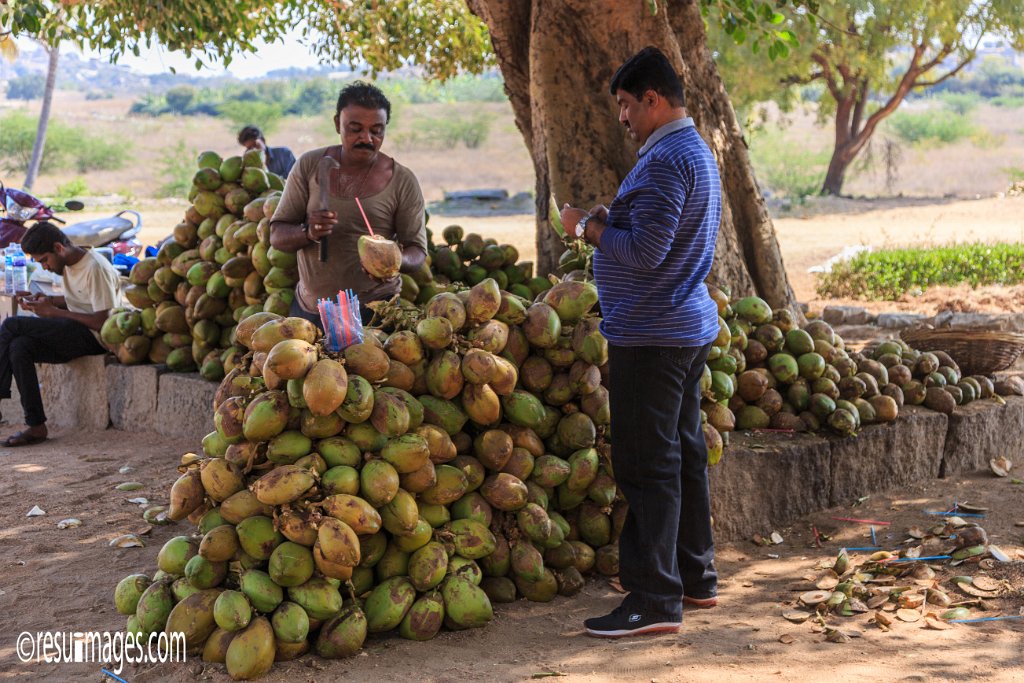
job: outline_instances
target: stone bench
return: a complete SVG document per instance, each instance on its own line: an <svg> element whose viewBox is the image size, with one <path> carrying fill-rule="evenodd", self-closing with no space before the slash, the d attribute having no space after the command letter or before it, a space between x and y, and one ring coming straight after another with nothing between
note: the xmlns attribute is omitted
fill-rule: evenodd
<svg viewBox="0 0 1024 683"><path fill-rule="evenodd" d="M831 466L830 444L827 439L809 434L778 435L733 433L721 461L709 469L712 508L715 536L721 540L748 538L755 532L766 533L806 514L828 507L830 498Z"/></svg>
<svg viewBox="0 0 1024 683"><path fill-rule="evenodd" d="M875 492L895 489L917 482L938 477L941 467L948 422L946 415L914 406L905 406L897 420L891 423L865 426L855 438L829 436L831 472L828 507L848 504L865 495Z"/></svg>
<svg viewBox="0 0 1024 683"><path fill-rule="evenodd" d="M153 431L165 435L182 437L184 449L197 450L202 438L214 429L212 403L219 383L206 381L196 373L186 374L168 372L165 365L124 366L114 361L113 356L97 355L81 357L65 364L40 364L36 366L48 427L57 432L73 429L88 430L104 430L109 427L124 431ZM12 397L4 402L3 410L8 424L20 424L22 420L20 397L16 384L12 384Z"/></svg>
<svg viewBox="0 0 1024 683"><path fill-rule="evenodd" d="M1024 397L1004 396L1005 406L994 400L979 400L964 406L957 407L949 417L949 425L945 441L940 477L954 476L981 469L987 469L989 460L1001 455L1007 456L1014 464L1024 464L1024 444L1021 437L1024 432Z"/></svg>
<svg viewBox="0 0 1024 683"><path fill-rule="evenodd" d="M105 355L82 356L65 364L40 364L36 365L48 428L59 430L69 429L102 430L110 425L109 396L109 385L107 377L107 362L114 357ZM20 398L16 404L20 414ZM15 422L13 413L8 419ZM16 421L21 422L21 414Z"/></svg>
<svg viewBox="0 0 1024 683"><path fill-rule="evenodd" d="M202 438L214 430L213 413L213 400L219 384L205 380L197 373L178 373L166 372L159 376L155 422L151 427L158 433L169 436L178 436L182 438L182 452L190 451L200 452Z"/></svg>
<svg viewBox="0 0 1024 683"><path fill-rule="evenodd" d="M106 368L109 399L110 424L112 428L127 431L143 431L148 429L157 417L158 401L159 379L166 371L166 365L143 365L129 366L111 362Z"/></svg>

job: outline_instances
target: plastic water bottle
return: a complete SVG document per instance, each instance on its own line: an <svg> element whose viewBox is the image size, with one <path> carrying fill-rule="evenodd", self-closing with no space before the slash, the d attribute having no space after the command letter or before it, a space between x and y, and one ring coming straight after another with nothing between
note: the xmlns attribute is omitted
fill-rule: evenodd
<svg viewBox="0 0 1024 683"><path fill-rule="evenodd" d="M15 292L28 291L27 257L19 245L15 245L15 250L12 256L13 286Z"/></svg>
<svg viewBox="0 0 1024 683"><path fill-rule="evenodd" d="M13 294L13 259L14 245L12 244L4 248L4 261L5 265L4 274L5 278L4 283L4 291L9 294Z"/></svg>

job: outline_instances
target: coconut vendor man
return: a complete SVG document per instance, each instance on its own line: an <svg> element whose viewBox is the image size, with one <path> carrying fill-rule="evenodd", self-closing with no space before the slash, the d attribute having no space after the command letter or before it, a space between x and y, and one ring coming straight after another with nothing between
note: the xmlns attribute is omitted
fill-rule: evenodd
<svg viewBox="0 0 1024 683"><path fill-rule="evenodd" d="M373 315L365 306L368 302L391 299L402 289L399 275L383 281L373 277L362 268L357 250L358 237L372 233L396 242L401 251L401 272L412 273L421 267L426 258L425 202L414 173L381 151L392 106L382 91L371 84L358 81L340 90L334 122L342 144L313 150L302 155L286 182L285 189L271 222L271 245L278 250L297 253L299 278L290 315L306 318L320 327L317 299L336 299L340 290L352 289L359 296L364 324ZM330 159L325 173L322 160ZM326 182L321 189L321 174Z"/></svg>
<svg viewBox="0 0 1024 683"><path fill-rule="evenodd" d="M717 308L703 283L712 265L721 212L720 180L715 159L685 110L682 82L663 53L649 46L626 61L611 78L610 91L619 106L619 120L639 147L637 163L623 181L610 207L599 206L587 211L565 205L560 214L564 227L595 246L593 266L603 319L600 329L609 342L611 424L613 428L612 457L616 481L630 507L620 539L620 583L629 594L610 614L585 620L586 633L603 638L679 631L684 604L707 608L716 605L717 584L711 523L706 448L701 426L699 383L711 344L718 334Z"/></svg>
<svg viewBox="0 0 1024 683"><path fill-rule="evenodd" d="M82 356L104 354L108 351L100 342L99 331L107 318L109 310L122 305L119 275L110 262L94 251L73 246L69 238L56 226L48 222L39 222L29 229L21 239L22 249L46 270L62 276L64 296L50 296L19 291L18 304L36 315L8 317L0 326L0 398L11 398L12 379L17 382L27 427L4 440L3 447L17 447L43 442L48 436L45 415L35 363L65 363Z"/></svg>

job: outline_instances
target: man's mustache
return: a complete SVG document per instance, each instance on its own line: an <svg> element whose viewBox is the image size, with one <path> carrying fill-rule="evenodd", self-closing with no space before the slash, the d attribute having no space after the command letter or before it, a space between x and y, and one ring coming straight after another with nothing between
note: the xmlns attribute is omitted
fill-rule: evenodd
<svg viewBox="0 0 1024 683"><path fill-rule="evenodd" d="M374 151L374 145L367 143L358 143L353 146L357 149L365 149L370 151Z"/></svg>

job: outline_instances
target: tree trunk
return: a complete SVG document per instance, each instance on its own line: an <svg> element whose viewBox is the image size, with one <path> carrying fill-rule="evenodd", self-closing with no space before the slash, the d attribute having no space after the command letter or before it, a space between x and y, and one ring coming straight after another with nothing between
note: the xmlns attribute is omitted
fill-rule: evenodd
<svg viewBox="0 0 1024 683"><path fill-rule="evenodd" d="M846 148L836 148L833 152L822 187L821 194L826 195L840 196L845 179L845 173L854 156L847 154Z"/></svg>
<svg viewBox="0 0 1024 683"><path fill-rule="evenodd" d="M32 155L23 186L25 191L31 191L38 174L41 165L56 80L59 55L59 43L52 46L43 45L49 56L46 82Z"/></svg>
<svg viewBox="0 0 1024 683"><path fill-rule="evenodd" d="M795 307L796 302L785 273L772 223L756 182L739 125L705 41L703 18L695 0L677 0L660 4L653 16L642 0L467 0L470 9L487 23L519 128L530 151L537 175L537 221L538 273L553 272L562 249L548 221L549 198L587 208L596 203L608 203L636 160L636 145L627 138L608 86L615 69L630 56L649 44L662 49L683 76L688 110L717 159L722 179L723 215L711 280L730 289L733 295L758 294L774 306Z"/></svg>

